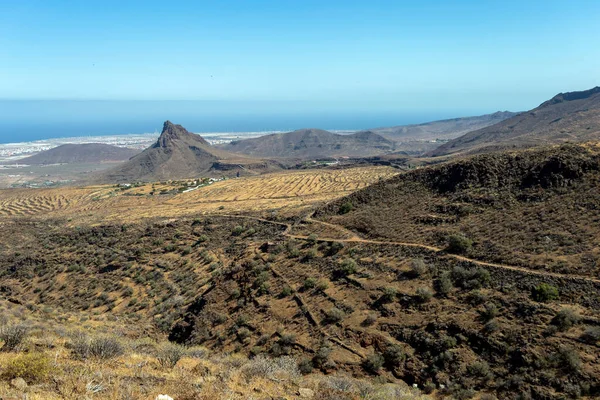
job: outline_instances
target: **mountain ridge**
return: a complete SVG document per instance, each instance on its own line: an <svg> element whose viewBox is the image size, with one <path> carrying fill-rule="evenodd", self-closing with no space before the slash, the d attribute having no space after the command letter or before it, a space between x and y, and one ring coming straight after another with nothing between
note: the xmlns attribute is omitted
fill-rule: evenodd
<svg viewBox="0 0 600 400"><path fill-rule="evenodd" d="M395 147L393 142L371 131L362 131L347 135L342 135L316 128L306 128L280 134L272 134L250 139L236 141L220 147L226 150L240 154L263 157L305 158L303 159L350 156L365 156L378 155L392 152Z"/></svg>
<svg viewBox="0 0 600 400"><path fill-rule="evenodd" d="M425 155L430 157L488 152L531 147L542 145L555 144L571 141L579 142L600 139L600 86L584 91L560 93L531 110L517 115L494 125L471 132L448 142Z"/></svg>
<svg viewBox="0 0 600 400"><path fill-rule="evenodd" d="M119 147L101 143L85 143L83 144L64 144L25 158L10 163L13 164L44 165L57 164L90 163L115 162L126 161L140 152L136 150L128 148Z"/></svg>

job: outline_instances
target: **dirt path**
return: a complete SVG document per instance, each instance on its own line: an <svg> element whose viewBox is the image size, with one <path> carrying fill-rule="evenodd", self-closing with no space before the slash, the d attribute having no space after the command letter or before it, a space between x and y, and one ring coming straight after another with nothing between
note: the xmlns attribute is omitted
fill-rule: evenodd
<svg viewBox="0 0 600 400"><path fill-rule="evenodd" d="M538 271L516 266L481 261L463 256L449 253L444 253L442 256L455 259L456 260L468 262L485 267L509 270L521 272L526 274L542 276L549 276L567 280L580 280L600 284L600 279L593 278L579 275L569 275L545 271ZM416 243L412 243L392 241L380 241L360 238L355 233L350 231L343 227L329 223L312 219L311 217L306 217L307 221L324 225L342 232L351 232L351 238L343 239L329 238L321 237L317 238L318 242L360 243L382 245L390 245L410 247L425 249L437 253L443 253L444 249L433 246ZM287 227L282 234L287 237L299 240L309 240L308 236L302 235L295 235L291 233L293 225L284 223L271 221L251 216L227 215L228 217L245 218Z"/></svg>

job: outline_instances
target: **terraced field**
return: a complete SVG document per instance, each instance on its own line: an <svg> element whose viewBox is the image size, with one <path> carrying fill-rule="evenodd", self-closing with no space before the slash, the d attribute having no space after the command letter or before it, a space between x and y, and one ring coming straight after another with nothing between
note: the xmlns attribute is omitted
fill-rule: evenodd
<svg viewBox="0 0 600 400"><path fill-rule="evenodd" d="M316 170L298 171L227 180L215 183L186 193L168 194L156 194L163 189L176 190L178 186L174 183L147 185L124 190L111 186L101 186L78 188L40 189L14 189L0 190L0 218L7 218L28 216L45 217L68 217L76 222L109 219L135 220L140 218L159 216L165 217L202 213L225 213L270 210L276 209L282 212L298 210L318 202L334 199L367 186L381 179L389 178L399 172L389 167L363 167L340 170Z"/></svg>

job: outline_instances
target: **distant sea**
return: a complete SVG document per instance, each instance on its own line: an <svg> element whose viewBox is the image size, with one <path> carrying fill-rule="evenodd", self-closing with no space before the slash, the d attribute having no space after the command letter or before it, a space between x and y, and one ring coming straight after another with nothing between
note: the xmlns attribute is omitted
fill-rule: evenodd
<svg viewBox="0 0 600 400"><path fill-rule="evenodd" d="M283 106L275 102L218 102L184 101L52 101L0 100L0 143L8 143L68 137L135 134L160 132L164 121L168 119L196 133L219 132L229 133L238 132L287 131L303 128L318 128L330 130L354 130L419 123L476 114L459 114L448 112L415 112L407 113L402 111L344 110L340 106L331 111L309 103L287 103Z"/></svg>

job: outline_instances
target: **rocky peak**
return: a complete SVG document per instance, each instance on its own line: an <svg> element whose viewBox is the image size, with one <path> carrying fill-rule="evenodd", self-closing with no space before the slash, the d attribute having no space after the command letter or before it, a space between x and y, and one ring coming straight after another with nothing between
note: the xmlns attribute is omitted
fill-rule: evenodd
<svg viewBox="0 0 600 400"><path fill-rule="evenodd" d="M197 142L199 141L204 144L209 145L201 136L192 133L188 131L182 126L177 124L174 124L168 120L163 123L163 129L155 147L168 147L173 141L178 140L182 140L191 139Z"/></svg>

